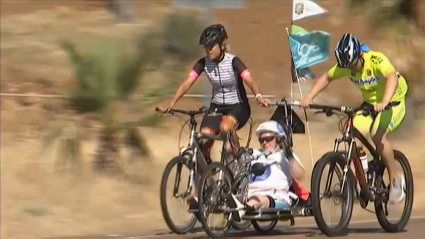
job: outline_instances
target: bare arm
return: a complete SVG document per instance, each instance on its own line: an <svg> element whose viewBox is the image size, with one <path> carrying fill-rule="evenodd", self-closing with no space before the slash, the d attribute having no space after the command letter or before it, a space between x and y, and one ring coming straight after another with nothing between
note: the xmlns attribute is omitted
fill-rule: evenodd
<svg viewBox="0 0 425 239"><path fill-rule="evenodd" d="M237 73L240 76L250 89L254 95L256 95L260 94L260 90L258 84L253 80L250 72L246 66L242 61L242 60L237 57L235 57L232 62L233 67L234 69Z"/></svg>
<svg viewBox="0 0 425 239"><path fill-rule="evenodd" d="M171 102L171 105L173 105L189 90L196 80L196 78L190 77L188 77L178 88Z"/></svg>
<svg viewBox="0 0 425 239"><path fill-rule="evenodd" d="M308 98L313 99L323 90L329 85L330 81L329 76L327 72L326 72L321 76L319 77L317 81L313 86L311 90L307 96Z"/></svg>
<svg viewBox="0 0 425 239"><path fill-rule="evenodd" d="M260 90L258 85L252 78L250 74L245 74L243 78L244 81L250 89L254 95L260 94Z"/></svg>

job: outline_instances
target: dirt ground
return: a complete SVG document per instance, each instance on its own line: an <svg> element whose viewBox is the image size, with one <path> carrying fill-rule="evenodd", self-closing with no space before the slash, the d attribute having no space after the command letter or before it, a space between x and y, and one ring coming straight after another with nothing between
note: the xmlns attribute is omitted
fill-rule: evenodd
<svg viewBox="0 0 425 239"><path fill-rule="evenodd" d="M93 174L88 163L94 153L95 141L90 138L84 144L83 168L77 174L55 168L58 156L54 147L47 149L40 144L40 137L48 125L65 114L66 110L60 108L60 99L27 99L2 97L1 104L2 135L1 140L1 238L35 238L53 236L119 233L129 233L135 231L165 228L159 206L159 182L165 164L177 153L179 132L183 120L176 118L166 118L160 129L142 128L141 132L149 139L148 144L154 153L151 159L140 158L128 165L130 173L125 177L111 177ZM56 44L58 39L69 38L83 42L93 40L100 35L115 34L131 37L133 33L154 22L162 14L168 11L169 1L145 1L138 1L137 11L139 18L135 24L111 25L113 16L104 10L102 1L2 1L1 12L1 86L2 92L35 93L54 94L69 86L72 81L68 62ZM260 1L247 1L246 8L239 10L213 10L213 22L221 22L228 28L231 50L244 60L259 83L263 93L289 97L290 91L290 58L285 27L289 26L291 1L264 0ZM421 200L425 200L425 195L421 191L421 183L425 178L425 164L421 157L425 152L421 146L425 141L422 119L410 119L394 137L395 146L403 151L408 157L415 175L416 192L414 210L421 211ZM309 118L313 157L310 153L308 135L295 135L295 150L300 155L308 173L313 164L323 153L332 149L334 138L338 136L338 118L326 118L322 115ZM309 20L303 20L298 23L308 30L320 29L331 33L331 47L335 44L339 36L347 30L342 2L318 1L320 5L330 11L329 15ZM354 105L360 102L360 93L346 80L333 83L317 100L322 103ZM385 45L368 38L370 32L365 29L366 21L363 16L353 16L350 30L376 48L383 49ZM253 101L253 120L260 121L269 119L274 109L259 108ZM202 104L199 99L182 99L176 107L193 108L198 107ZM311 68L318 75L334 62L329 60ZM248 128L244 127L240 133L243 143L247 138ZM304 94L310 87L312 82L303 82L302 87ZM203 84L199 83L191 93L199 93ZM310 174L307 174L304 184L309 187ZM214 155L218 156L219 144L214 147ZM188 135L186 129L183 134L182 145ZM259 146L253 137L252 145Z"/></svg>

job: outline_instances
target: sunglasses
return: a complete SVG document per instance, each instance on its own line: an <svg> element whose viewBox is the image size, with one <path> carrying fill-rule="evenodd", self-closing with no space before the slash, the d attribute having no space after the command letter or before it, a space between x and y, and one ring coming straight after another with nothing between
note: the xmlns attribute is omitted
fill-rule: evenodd
<svg viewBox="0 0 425 239"><path fill-rule="evenodd" d="M263 143L265 140L267 143L270 142L276 138L273 136L266 136L268 137L263 137L258 139L260 143Z"/></svg>

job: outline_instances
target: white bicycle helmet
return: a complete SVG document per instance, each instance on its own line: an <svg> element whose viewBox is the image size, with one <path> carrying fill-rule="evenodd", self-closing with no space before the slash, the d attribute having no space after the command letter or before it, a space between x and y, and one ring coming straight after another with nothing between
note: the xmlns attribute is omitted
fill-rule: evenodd
<svg viewBox="0 0 425 239"><path fill-rule="evenodd" d="M261 134L265 132L270 132L275 134L279 137L284 138L286 137L286 133L283 126L277 122L275 121L268 121L261 123L256 130L256 134L258 138L260 135Z"/></svg>

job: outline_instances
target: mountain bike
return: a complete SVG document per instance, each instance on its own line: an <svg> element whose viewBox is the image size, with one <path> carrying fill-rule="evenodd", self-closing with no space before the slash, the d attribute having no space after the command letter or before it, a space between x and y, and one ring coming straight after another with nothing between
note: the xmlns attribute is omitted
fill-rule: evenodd
<svg viewBox="0 0 425 239"><path fill-rule="evenodd" d="M403 169L405 180L405 203L401 219L395 223L391 223L387 217L389 215L387 207L389 196L389 185L385 184L383 175L386 168L379 153L369 142L353 125L353 119L359 110L366 116L375 114L372 105L365 105L355 108L343 106L339 107L313 104L309 104L309 109L319 109L318 113L324 113L329 117L335 114L335 110L348 116L344 124L342 118L340 121L340 130L343 136L335 139L333 151L324 154L316 163L313 169L311 181L311 189L313 213L316 222L320 230L327 236L337 236L345 233L348 225L351 219L354 200L354 195L356 192L360 194L360 206L365 209L369 201L374 203L375 211L378 221L383 229L388 232L398 232L404 229L408 222L411 214L413 205L414 187L412 171L407 157L400 151L394 150L395 159L400 163ZM324 219L320 202L322 198L337 197L333 199L341 204L343 212L338 224L334 226L328 225ZM356 144L356 137L366 147L373 159L368 162L368 171L365 173L361 162L359 158L360 153ZM320 180L326 165L330 165L324 193L320 193ZM333 171L336 171L339 184L336 188L331 188L331 183L333 176ZM383 110L389 110L394 106L398 105L400 102L392 102ZM340 151L339 147L341 143L348 145L348 150ZM353 162L356 173L352 172L350 167ZM357 180L360 185L360 192L357 191Z"/></svg>
<svg viewBox="0 0 425 239"><path fill-rule="evenodd" d="M193 194L192 191L196 189L202 172L206 172L208 167L208 163L201 151L202 143L202 139L207 139L223 141L223 145L222 149L220 162L225 164L228 156L225 147L227 142L231 142L233 135L229 133L224 137L217 135L202 134L196 130L197 125L196 116L205 114L214 115L220 115L221 113L217 111L212 112L207 109L207 107L201 107L200 109L196 110L171 109L163 112L165 116L172 116L178 113L189 116L189 119L185 123L182 128L189 122L188 126L190 130L189 142L187 146L180 149L179 155L169 161L164 170L162 176L160 188L160 198L162 214L168 228L176 234L184 234L192 230L197 221L197 217L198 209L187 210L188 212L193 214L188 223L182 226L177 226L173 220L172 220L166 200L167 196L167 182L173 168L177 166L173 190L173 197L175 198L184 200ZM181 172L183 166L189 169L190 174L189 175L186 190L182 193L178 193L181 180ZM231 226L238 230L244 230L250 226L250 222L235 223ZM250 120L250 131L247 145L249 145L252 126L251 118ZM157 107L156 112L161 112ZM232 163L232 160L225 165Z"/></svg>

